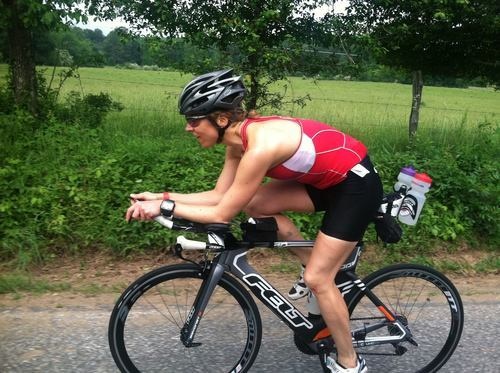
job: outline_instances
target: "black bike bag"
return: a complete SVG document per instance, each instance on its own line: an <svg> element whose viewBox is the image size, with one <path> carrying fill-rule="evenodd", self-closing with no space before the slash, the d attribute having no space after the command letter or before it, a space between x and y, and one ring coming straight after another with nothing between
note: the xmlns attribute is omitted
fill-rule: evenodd
<svg viewBox="0 0 500 373"><path fill-rule="evenodd" d="M277 236L278 228L277 223L274 217L267 217L265 218L249 218L248 221L240 224L243 234L243 241L252 242L273 242L277 240Z"/></svg>

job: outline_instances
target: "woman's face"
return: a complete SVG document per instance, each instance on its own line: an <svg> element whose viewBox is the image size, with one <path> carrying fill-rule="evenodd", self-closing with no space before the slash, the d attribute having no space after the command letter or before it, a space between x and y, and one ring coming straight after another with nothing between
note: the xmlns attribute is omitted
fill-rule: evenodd
<svg viewBox="0 0 500 373"><path fill-rule="evenodd" d="M217 143L218 136L218 132L214 126L211 123L208 118L205 117L201 118L186 118L187 123L186 124L185 130L193 134L196 138L201 146L205 148L209 148Z"/></svg>

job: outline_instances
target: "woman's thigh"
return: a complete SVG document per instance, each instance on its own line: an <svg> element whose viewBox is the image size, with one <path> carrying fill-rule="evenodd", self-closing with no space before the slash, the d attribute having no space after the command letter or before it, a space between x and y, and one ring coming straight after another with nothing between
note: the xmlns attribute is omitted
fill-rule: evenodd
<svg viewBox="0 0 500 373"><path fill-rule="evenodd" d="M343 240L329 236L321 232L319 232L307 265L305 276L306 283L311 287L315 287L323 285L332 284L335 276L356 245L357 241L352 242Z"/></svg>
<svg viewBox="0 0 500 373"><path fill-rule="evenodd" d="M314 206L310 198L304 185L293 181L283 181L273 180L261 186L253 198L245 209L246 213L252 216L263 215L271 215L280 213L285 211L306 212L314 212Z"/></svg>

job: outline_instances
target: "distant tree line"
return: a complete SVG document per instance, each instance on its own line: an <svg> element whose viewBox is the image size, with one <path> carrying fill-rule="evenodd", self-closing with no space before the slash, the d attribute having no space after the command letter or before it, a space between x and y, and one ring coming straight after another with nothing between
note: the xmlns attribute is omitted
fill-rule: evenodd
<svg viewBox="0 0 500 373"><path fill-rule="evenodd" d="M97 67L122 65L126 67L132 65L185 70L187 65L191 71L200 72L230 64L241 57L236 49L222 53L215 47L202 49L181 38L161 38L157 37L132 35L125 28L117 28L106 35L99 29L92 30L75 27L71 27L63 29L34 35L34 57L37 65L54 66L64 66ZM302 51L287 74L294 75L319 76L330 78L340 74L343 78L358 77L369 77L360 73L359 65L365 63L371 64L372 62L365 51L359 54L365 61L358 61L354 64L351 57L340 51L319 49L305 45ZM402 76L394 76L390 78L385 74L375 73L372 77L392 80L402 78ZM0 41L2 62L6 62L7 51L5 43L1 44L3 37ZM354 53L356 60L359 55Z"/></svg>
<svg viewBox="0 0 500 373"><path fill-rule="evenodd" d="M128 68L163 69L174 69L185 70L187 66L192 71L201 72L231 64L240 57L235 49L230 53L222 53L215 48L201 49L181 38L169 39L150 36L131 35L125 28L117 28L106 35L99 29L82 29L75 26L63 29L34 35L34 56L37 65L52 66L102 67L113 66ZM410 83L412 78L409 71L376 63L373 52L361 42L355 46L352 39L349 54L341 50L321 49L312 46L304 45L288 74L292 76L303 76L328 79L350 79L372 81ZM457 87L472 85L483 86L488 85L488 80L480 76L469 79L451 77L438 74L426 77L427 84ZM2 62L6 62L6 46L0 37L0 57Z"/></svg>

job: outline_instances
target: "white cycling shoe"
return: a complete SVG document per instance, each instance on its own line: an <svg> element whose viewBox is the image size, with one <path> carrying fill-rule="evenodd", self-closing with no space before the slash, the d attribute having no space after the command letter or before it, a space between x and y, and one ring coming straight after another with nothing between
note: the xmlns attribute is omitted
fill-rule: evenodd
<svg viewBox="0 0 500 373"><path fill-rule="evenodd" d="M306 296L309 292L309 288L307 286L304 281L304 276L305 266L302 266L301 272L299 277L288 293L288 297L293 300L296 300Z"/></svg>
<svg viewBox="0 0 500 373"><path fill-rule="evenodd" d="M336 360L330 357L327 357L326 365L330 372L335 373L365 373L368 371L365 360L361 357L358 354L358 363L356 367L354 368L346 368L342 367L339 363L336 362Z"/></svg>

